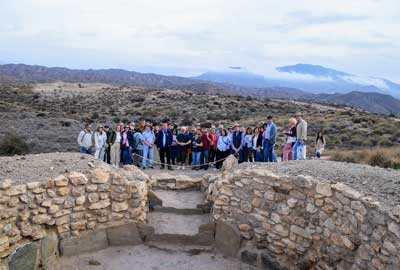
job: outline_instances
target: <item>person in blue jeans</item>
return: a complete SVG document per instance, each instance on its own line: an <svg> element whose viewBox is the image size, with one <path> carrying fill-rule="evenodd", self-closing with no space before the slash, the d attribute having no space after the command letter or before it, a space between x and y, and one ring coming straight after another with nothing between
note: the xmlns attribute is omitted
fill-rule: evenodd
<svg viewBox="0 0 400 270"><path fill-rule="evenodd" d="M132 132L130 131L130 127L126 125L122 134L122 139L123 159L123 165L131 165L133 164L132 151L132 145L134 144L134 140Z"/></svg>
<svg viewBox="0 0 400 270"><path fill-rule="evenodd" d="M203 144L201 139L201 135L202 135L200 130L197 130L192 141L192 158L193 162L192 165L193 165L192 169L195 170L199 170L200 168L200 159L202 151Z"/></svg>
<svg viewBox="0 0 400 270"><path fill-rule="evenodd" d="M153 160L154 152L155 134L151 129L151 125L148 123L145 124L145 129L142 134L143 138L143 157L144 157L142 161L142 169L146 169L147 163L148 163L149 168L153 169Z"/></svg>
<svg viewBox="0 0 400 270"><path fill-rule="evenodd" d="M263 134L263 150L264 162L277 162L277 159L275 154L274 147L276 142L277 134L277 130L275 125L273 121L273 117L268 115L267 120L267 124L265 128L265 130Z"/></svg>

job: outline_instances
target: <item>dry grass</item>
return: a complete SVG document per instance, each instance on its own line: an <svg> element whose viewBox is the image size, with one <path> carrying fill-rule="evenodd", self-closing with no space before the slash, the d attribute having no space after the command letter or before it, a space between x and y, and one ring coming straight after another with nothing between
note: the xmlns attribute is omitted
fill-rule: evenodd
<svg viewBox="0 0 400 270"><path fill-rule="evenodd" d="M351 151L339 151L333 152L331 156L331 160L344 162L368 164L372 166L377 166L381 167L386 168L400 169L400 147L392 147L388 148L378 148L361 150Z"/></svg>

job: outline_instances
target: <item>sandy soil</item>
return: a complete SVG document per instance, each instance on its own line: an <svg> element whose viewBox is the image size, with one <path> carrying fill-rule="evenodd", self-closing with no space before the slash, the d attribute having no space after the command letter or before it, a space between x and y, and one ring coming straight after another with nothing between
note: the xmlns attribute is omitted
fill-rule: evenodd
<svg viewBox="0 0 400 270"><path fill-rule="evenodd" d="M227 259L218 254L204 253L197 255L192 255L182 252L165 251L141 245L130 247L113 247L100 251L69 258L61 258L55 270L133 270L137 269L144 270L171 270L175 269L184 270L246 270L250 270L257 269L233 259Z"/></svg>

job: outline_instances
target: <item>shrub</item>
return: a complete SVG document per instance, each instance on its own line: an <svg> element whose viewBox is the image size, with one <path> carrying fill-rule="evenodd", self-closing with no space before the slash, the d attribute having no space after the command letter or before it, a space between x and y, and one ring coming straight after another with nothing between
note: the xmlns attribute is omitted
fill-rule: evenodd
<svg viewBox="0 0 400 270"><path fill-rule="evenodd" d="M372 153L370 157L369 158L368 164L372 166L384 167L385 168L391 167L391 163L390 159L384 152L380 151L375 151L377 152Z"/></svg>
<svg viewBox="0 0 400 270"><path fill-rule="evenodd" d="M14 132L10 132L3 136L3 137L1 141L0 142L0 155L11 156L16 155L20 155L24 154L29 153L29 147L26 143L25 140L20 137Z"/></svg>

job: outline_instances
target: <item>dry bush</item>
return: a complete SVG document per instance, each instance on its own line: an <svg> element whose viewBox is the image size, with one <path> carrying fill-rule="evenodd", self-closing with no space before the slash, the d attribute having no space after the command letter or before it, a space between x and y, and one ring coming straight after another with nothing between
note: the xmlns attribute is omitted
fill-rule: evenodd
<svg viewBox="0 0 400 270"><path fill-rule="evenodd" d="M25 140L20 137L14 132L9 132L3 136L1 141L0 142L0 157L1 155L8 156L19 155L29 153L29 147L26 143Z"/></svg>
<svg viewBox="0 0 400 270"><path fill-rule="evenodd" d="M332 160L337 161L353 163L359 163L368 164L372 166L376 166L386 168L400 169L400 147L391 147L389 148L381 148L371 149L352 151L337 151L332 154L331 157Z"/></svg>

